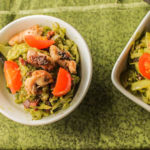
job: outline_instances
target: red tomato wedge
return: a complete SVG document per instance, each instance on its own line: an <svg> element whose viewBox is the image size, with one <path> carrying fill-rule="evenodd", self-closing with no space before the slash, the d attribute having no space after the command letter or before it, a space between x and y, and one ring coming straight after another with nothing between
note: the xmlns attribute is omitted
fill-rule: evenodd
<svg viewBox="0 0 150 150"><path fill-rule="evenodd" d="M47 39L41 36L26 35L25 38L26 43L30 46L38 49L42 49L47 48L55 43L55 41L51 40L47 40Z"/></svg>
<svg viewBox="0 0 150 150"><path fill-rule="evenodd" d="M59 97L64 95L68 93L71 89L71 76L69 72L62 68L59 68L58 74L57 77L56 84L52 93L54 96Z"/></svg>
<svg viewBox="0 0 150 150"><path fill-rule="evenodd" d="M4 71L5 77L7 84L7 85L10 89L13 95L14 93L15 95L16 91L19 91L22 85L22 79L18 64L16 62L10 61L5 61L4 66Z"/></svg>
<svg viewBox="0 0 150 150"><path fill-rule="evenodd" d="M140 73L145 77L149 79L150 79L150 54L149 53L145 53L140 57L139 62L138 64Z"/></svg>

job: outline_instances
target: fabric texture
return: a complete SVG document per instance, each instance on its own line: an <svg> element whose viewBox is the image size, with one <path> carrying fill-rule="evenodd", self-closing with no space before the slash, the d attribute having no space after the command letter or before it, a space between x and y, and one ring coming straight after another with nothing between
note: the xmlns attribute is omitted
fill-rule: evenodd
<svg viewBox="0 0 150 150"><path fill-rule="evenodd" d="M48 125L35 127L22 125L12 121L0 114L0 149L79 149L142 149L150 147L150 113L140 107L124 96L112 85L111 78L111 72L114 64L126 44L142 19L150 9L150 6L141 0L71 0L24 0L0 0L0 28L4 27L5 25L14 20L21 17L36 14L41 14L53 16L60 18L72 25L79 31L86 41L92 54L93 64L93 76L91 85L87 94L83 101L77 109L65 118L55 123Z"/></svg>

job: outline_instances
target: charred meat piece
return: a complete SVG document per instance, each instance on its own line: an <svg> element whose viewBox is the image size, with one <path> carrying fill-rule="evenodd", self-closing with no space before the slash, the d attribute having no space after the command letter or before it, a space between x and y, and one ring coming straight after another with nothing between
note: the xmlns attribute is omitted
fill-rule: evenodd
<svg viewBox="0 0 150 150"><path fill-rule="evenodd" d="M36 25L32 27L21 32L20 32L12 37L9 41L9 43L8 41L9 45L13 46L14 45L17 43L19 43L17 44L21 43L25 41L25 36L28 35L41 36L43 31L43 27L39 27L39 25Z"/></svg>
<svg viewBox="0 0 150 150"><path fill-rule="evenodd" d="M70 60L71 58L71 54L69 52L61 50L57 47L54 45L53 44L50 48L50 54L54 61L63 60Z"/></svg>
<svg viewBox="0 0 150 150"><path fill-rule="evenodd" d="M51 57L39 52L37 52L33 50L28 50L27 57L27 62L36 67L40 67L44 69L45 70L46 70L50 71L54 68L55 64Z"/></svg>
<svg viewBox="0 0 150 150"><path fill-rule="evenodd" d="M76 62L73 60L71 60L71 54L68 52L61 50L57 47L54 45L53 44L50 48L50 52L51 58L61 66L68 69L71 73L75 74L76 72Z"/></svg>
<svg viewBox="0 0 150 150"><path fill-rule="evenodd" d="M69 52L59 51L58 50L58 55L60 55L62 57L59 59L64 60L70 60L71 54Z"/></svg>
<svg viewBox="0 0 150 150"><path fill-rule="evenodd" d="M53 82L53 79L51 74L46 71L42 70L37 70L33 72L31 77L27 78L25 82L25 88L28 94L33 95L38 94L37 91L38 93L38 88L41 87L45 86Z"/></svg>

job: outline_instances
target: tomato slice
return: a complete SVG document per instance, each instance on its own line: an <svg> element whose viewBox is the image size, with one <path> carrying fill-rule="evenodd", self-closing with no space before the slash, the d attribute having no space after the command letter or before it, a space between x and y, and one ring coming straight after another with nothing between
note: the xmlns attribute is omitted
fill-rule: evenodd
<svg viewBox="0 0 150 150"><path fill-rule="evenodd" d="M34 47L38 49L42 49L47 48L55 43L55 41L51 40L47 40L47 39L41 36L26 35L25 38L25 39L26 42L29 46Z"/></svg>
<svg viewBox="0 0 150 150"><path fill-rule="evenodd" d="M15 95L16 91L19 91L22 85L22 79L18 64L16 62L10 61L5 61L4 66L4 71L5 77L7 84L7 85L10 89L13 95L14 93Z"/></svg>
<svg viewBox="0 0 150 150"><path fill-rule="evenodd" d="M139 62L138 64L140 73L145 77L149 79L150 79L150 54L149 53L145 53L140 57Z"/></svg>
<svg viewBox="0 0 150 150"><path fill-rule="evenodd" d="M69 72L62 68L59 68L58 74L57 77L56 84L52 93L54 96L59 97L64 95L68 93L71 89L71 76Z"/></svg>

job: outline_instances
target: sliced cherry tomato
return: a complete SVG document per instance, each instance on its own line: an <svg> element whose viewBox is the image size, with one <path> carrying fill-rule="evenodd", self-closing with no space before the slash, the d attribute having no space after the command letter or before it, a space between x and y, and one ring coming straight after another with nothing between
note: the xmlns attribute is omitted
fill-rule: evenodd
<svg viewBox="0 0 150 150"><path fill-rule="evenodd" d="M47 40L47 39L41 36L26 35L25 38L25 39L26 42L29 46L34 47L38 49L42 49L47 48L55 43L55 41L51 40Z"/></svg>
<svg viewBox="0 0 150 150"><path fill-rule="evenodd" d="M13 95L14 93L15 95L16 91L19 91L22 85L22 79L18 64L16 62L10 61L5 61L4 66L4 71L5 77L7 84L7 85L10 89Z"/></svg>
<svg viewBox="0 0 150 150"><path fill-rule="evenodd" d="M55 87L52 93L54 96L59 97L64 95L68 93L71 89L71 76L69 72L62 68L59 68L59 69L58 73Z"/></svg>
<svg viewBox="0 0 150 150"><path fill-rule="evenodd" d="M145 77L149 79L150 79L150 54L149 53L145 53L140 57L139 62L138 64L140 73Z"/></svg>

